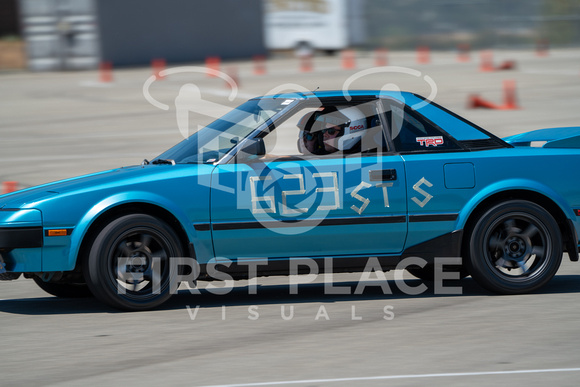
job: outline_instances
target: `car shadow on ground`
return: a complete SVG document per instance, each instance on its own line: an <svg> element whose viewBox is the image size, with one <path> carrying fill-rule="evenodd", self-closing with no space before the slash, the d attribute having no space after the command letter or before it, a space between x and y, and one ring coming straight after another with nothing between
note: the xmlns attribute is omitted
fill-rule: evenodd
<svg viewBox="0 0 580 387"><path fill-rule="evenodd" d="M428 288L419 294L411 294L394 280L387 281L387 286L378 281L358 282L336 282L331 285L333 289L340 289L342 294L333 294L324 283L311 283L298 285L296 294L291 294L289 285L258 285L253 295L249 286L235 286L225 294L215 294L204 288L193 294L188 290L181 290L167 302L155 310L181 310L193 305L203 308L220 308L224 306L241 306L312 303L329 303L347 301L392 300L396 299L482 296L501 297L483 289L470 278L457 281L446 281L444 290L436 290L433 284L416 279L406 279L405 284L411 289L421 290L423 284ZM0 313L27 315L45 315L103 313L124 313L101 303L94 298L71 298L67 299L47 296L35 298L0 300ZM580 275L557 275L545 286L531 294L563 294L580 293Z"/></svg>

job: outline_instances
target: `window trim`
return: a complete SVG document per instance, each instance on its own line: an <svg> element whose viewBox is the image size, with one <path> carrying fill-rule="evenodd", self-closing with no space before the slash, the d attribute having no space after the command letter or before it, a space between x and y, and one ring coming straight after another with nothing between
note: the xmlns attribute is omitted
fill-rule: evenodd
<svg viewBox="0 0 580 387"><path fill-rule="evenodd" d="M381 98L378 96L359 96L353 97L349 100L339 97L330 97L298 99L294 102L292 107L280 115L275 121L269 120L249 135L242 141L219 160L215 165L230 164L252 164L256 162L272 162L268 160L251 160L238 162L236 157L242 150L247 142L254 139L263 138L277 128L278 124L283 123L303 109L327 106L355 106L370 102L374 102L380 116L380 127L388 148L385 152L365 153L360 152L352 153L340 153L340 157L336 157L336 153L325 155L301 155L296 157L297 159L310 160L320 160L341 159L355 157L375 157L385 155L392 155L397 154L387 134L387 128L384 117L384 111ZM273 160L278 160L284 156L279 156ZM290 160L295 158L289 157Z"/></svg>
<svg viewBox="0 0 580 387"><path fill-rule="evenodd" d="M386 106L383 106L384 121L388 127L385 130L388 141L396 154L414 154L463 152L468 150L457 140L445 130L425 116L408 105L396 99L389 97L382 97L381 100L389 103L388 110ZM391 128L386 115L387 111L392 111L391 106L393 103L402 109L405 114L410 114L413 118L417 120L422 124L430 126L446 137L448 139L458 147L455 149L438 149L436 148L432 149L402 150L398 150L391 135Z"/></svg>

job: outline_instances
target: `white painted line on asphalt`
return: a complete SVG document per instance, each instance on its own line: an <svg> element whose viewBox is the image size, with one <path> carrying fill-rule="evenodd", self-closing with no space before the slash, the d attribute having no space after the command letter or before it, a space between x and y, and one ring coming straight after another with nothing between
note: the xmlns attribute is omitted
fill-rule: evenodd
<svg viewBox="0 0 580 387"><path fill-rule="evenodd" d="M324 379L297 380L291 381L277 381L237 384L215 385L201 386L204 387L249 387L264 386L287 385L318 383L332 383L345 382L368 381L380 380L399 379L432 378L449 377L482 376L505 375L544 373L571 372L580 372L580 368L563 368L561 369L548 369L526 370L498 371L476 372L452 373L404 375L391 375L385 376L363 377Z"/></svg>
<svg viewBox="0 0 580 387"><path fill-rule="evenodd" d="M524 70L521 72L529 74L546 75L553 75L572 76L576 76L576 77L580 75L580 69L578 70L534 70L530 69L528 70Z"/></svg>

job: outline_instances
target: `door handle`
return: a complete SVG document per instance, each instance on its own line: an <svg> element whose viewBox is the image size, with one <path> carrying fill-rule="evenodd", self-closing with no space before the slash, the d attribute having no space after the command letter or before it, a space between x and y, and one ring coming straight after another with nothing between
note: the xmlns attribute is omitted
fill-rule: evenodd
<svg viewBox="0 0 580 387"><path fill-rule="evenodd" d="M392 181L397 179L397 176L396 169L386 169L384 170L373 170L369 171L369 175L370 181Z"/></svg>

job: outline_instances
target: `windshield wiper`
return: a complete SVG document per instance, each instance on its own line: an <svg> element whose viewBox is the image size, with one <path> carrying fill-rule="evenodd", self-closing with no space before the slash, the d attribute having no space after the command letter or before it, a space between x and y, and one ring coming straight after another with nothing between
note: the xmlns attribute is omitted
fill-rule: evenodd
<svg viewBox="0 0 580 387"><path fill-rule="evenodd" d="M162 164L175 165L175 161L171 159L156 159L152 161L151 164Z"/></svg>

